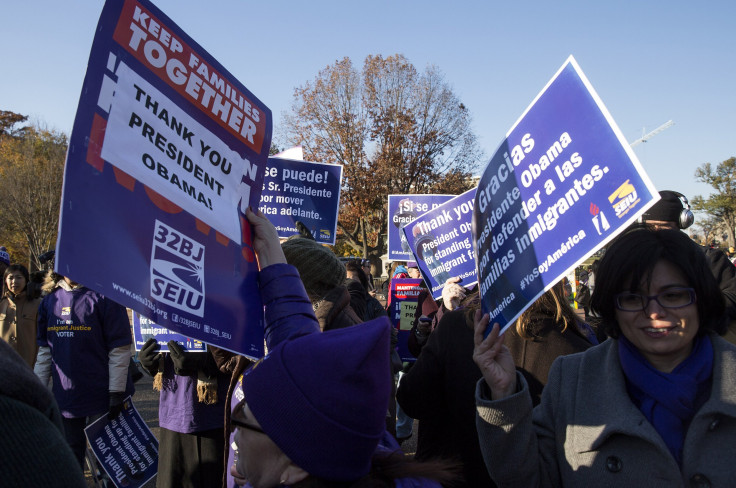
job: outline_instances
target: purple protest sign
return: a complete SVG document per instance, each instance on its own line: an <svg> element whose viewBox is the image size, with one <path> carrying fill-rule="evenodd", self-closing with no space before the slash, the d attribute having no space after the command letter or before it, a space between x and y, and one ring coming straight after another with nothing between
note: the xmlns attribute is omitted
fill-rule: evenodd
<svg viewBox="0 0 736 488"><path fill-rule="evenodd" d="M423 195L406 194L402 195L388 195L388 259L407 261L412 260L413 256L402 230L407 225L411 222L418 216L438 206L454 197L454 195Z"/></svg>
<svg viewBox="0 0 736 488"><path fill-rule="evenodd" d="M317 242L334 246L336 237L343 165L319 163L269 157L259 208L275 226L280 237L285 238L298 233L295 221L299 221L309 229Z"/></svg>
<svg viewBox="0 0 736 488"><path fill-rule="evenodd" d="M189 352L207 352L206 344L200 341L169 330L160 326L149 319L133 311L132 318L132 328L134 340L134 347L136 351L140 351L143 345L151 338L155 338L160 346L159 352L169 352L168 342L172 340L180 344L181 347Z"/></svg>
<svg viewBox="0 0 736 488"><path fill-rule="evenodd" d="M534 301L563 277L565 273L599 249L621 232L658 199L657 193L619 129L575 61L571 56L511 129L485 169L478 186L474 207L473 226L473 241L478 263L478 277L483 311L490 314L491 324L499 323L504 330Z"/></svg>
<svg viewBox="0 0 736 488"><path fill-rule="evenodd" d="M262 309L257 282L257 267L244 210L259 203L271 137L272 119L270 110L209 54L148 0L107 0L102 12L92 48L69 146L65 170L56 265L58 272L99 292L172 331L255 358L263 354Z"/></svg>
<svg viewBox="0 0 736 488"><path fill-rule="evenodd" d="M402 361L414 361L417 359L409 352L407 343L415 313L417 306L417 300L422 288L422 280L409 278L393 278L391 282L389 293L390 297L389 317L393 326L398 329L398 351Z"/></svg>
<svg viewBox="0 0 736 488"><path fill-rule="evenodd" d="M468 286L477 282L475 256L472 244L472 216L476 189L474 188L421 215L404 228L403 231L424 279L434 298L440 299L446 279L453 277L459 277L463 286Z"/></svg>
<svg viewBox="0 0 736 488"><path fill-rule="evenodd" d="M119 416L110 421L105 414L85 428L85 434L95 456L116 487L137 488L143 486L157 474L159 443L133 404L129 396L123 403L123 409Z"/></svg>

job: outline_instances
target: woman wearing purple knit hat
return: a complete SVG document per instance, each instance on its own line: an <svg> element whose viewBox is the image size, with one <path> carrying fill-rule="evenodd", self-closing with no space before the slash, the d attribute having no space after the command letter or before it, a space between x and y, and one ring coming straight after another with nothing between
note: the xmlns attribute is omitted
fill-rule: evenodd
<svg viewBox="0 0 736 488"><path fill-rule="evenodd" d="M305 487L440 487L439 482L449 481L453 477L444 464L426 464L415 462L400 451L397 442L385 432L385 412L391 390L389 368L390 325L386 317L350 327L320 333L308 298L295 269L287 263L273 227L261 213L255 214L249 210L247 216L254 229L254 247L259 260L261 292L265 310L266 338L270 353L244 373L234 394L231 420L238 457L231 461L230 470L238 484L261 488L284 486Z"/></svg>

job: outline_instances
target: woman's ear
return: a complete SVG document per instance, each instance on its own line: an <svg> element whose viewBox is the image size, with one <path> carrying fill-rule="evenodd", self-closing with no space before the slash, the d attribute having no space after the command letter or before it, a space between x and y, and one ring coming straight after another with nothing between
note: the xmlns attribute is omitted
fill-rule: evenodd
<svg viewBox="0 0 736 488"><path fill-rule="evenodd" d="M289 462L289 464L282 473L280 480L281 480L281 484L288 485L292 485L304 480L310 475L307 472L292 462Z"/></svg>

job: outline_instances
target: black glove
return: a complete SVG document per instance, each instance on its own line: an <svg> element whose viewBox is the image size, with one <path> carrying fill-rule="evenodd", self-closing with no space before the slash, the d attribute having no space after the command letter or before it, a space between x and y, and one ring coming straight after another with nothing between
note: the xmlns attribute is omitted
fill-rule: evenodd
<svg viewBox="0 0 736 488"><path fill-rule="evenodd" d="M176 375L183 376L189 376L197 374L197 371L199 367L200 358L196 357L201 354L192 354L183 349L176 341L170 340L168 344L170 356L174 366L174 371Z"/></svg>
<svg viewBox="0 0 736 488"><path fill-rule="evenodd" d="M159 365L159 361L161 357L161 353L159 353L160 347L156 339L154 338L149 338L142 348L138 355L139 360L144 369L149 372L152 377L158 372Z"/></svg>
<svg viewBox="0 0 736 488"><path fill-rule="evenodd" d="M109 403L108 420L113 420L122 412L123 408L124 401L127 396L125 392L109 392Z"/></svg>

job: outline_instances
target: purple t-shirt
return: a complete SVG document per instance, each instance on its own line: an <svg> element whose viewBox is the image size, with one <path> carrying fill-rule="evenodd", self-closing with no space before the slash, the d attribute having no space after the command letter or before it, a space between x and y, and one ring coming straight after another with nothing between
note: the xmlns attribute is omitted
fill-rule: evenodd
<svg viewBox="0 0 736 488"><path fill-rule="evenodd" d="M39 346L50 347L52 362L53 393L63 416L67 418L85 417L103 413L109 409L109 384L108 355L111 350L132 343L130 324L124 307L87 288L82 287L71 291L58 288L44 298L39 309L37 342ZM129 373L125 392L132 396L134 389Z"/></svg>
<svg viewBox="0 0 736 488"><path fill-rule="evenodd" d="M220 428L224 428L224 408L230 376L218 374L217 378L218 388L218 403L208 405L198 401L197 386L197 375L187 376L181 376L174 374L174 365L168 354L164 355L164 370L162 374L162 386L159 407L159 425L169 430L186 434ZM210 354L206 351L188 354Z"/></svg>

